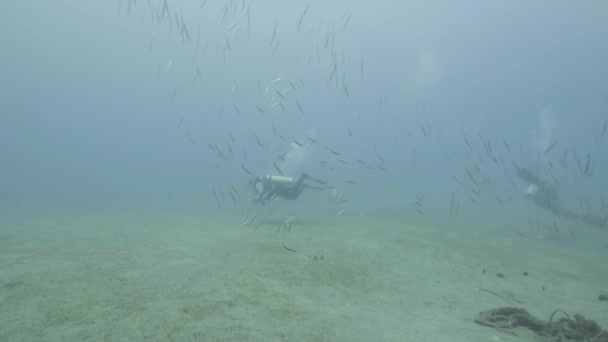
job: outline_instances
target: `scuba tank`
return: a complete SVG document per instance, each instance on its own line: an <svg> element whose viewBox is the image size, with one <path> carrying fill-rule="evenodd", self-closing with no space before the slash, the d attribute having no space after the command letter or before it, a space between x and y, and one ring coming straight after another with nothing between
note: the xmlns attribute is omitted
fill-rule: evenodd
<svg viewBox="0 0 608 342"><path fill-rule="evenodd" d="M293 179L292 177L280 176L272 176L268 175L267 178L272 183L276 184L289 185L293 183Z"/></svg>

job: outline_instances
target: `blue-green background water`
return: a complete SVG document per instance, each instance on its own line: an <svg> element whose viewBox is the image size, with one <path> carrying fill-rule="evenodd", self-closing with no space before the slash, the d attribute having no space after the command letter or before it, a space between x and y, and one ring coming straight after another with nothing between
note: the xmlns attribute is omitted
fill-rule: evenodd
<svg viewBox="0 0 608 342"><path fill-rule="evenodd" d="M145 198L165 207L208 199L211 186L246 188L241 163L257 174L276 173L272 160L296 174L305 171L326 179L353 198L351 204L367 207L390 203L406 210L416 194L425 197L428 214L444 212L453 192L462 207L462 212L472 214L495 206L494 196L513 197L512 206L520 208L524 186L516 180L517 190L505 178L514 171L511 163L546 170L550 160L565 199L575 205L579 197L588 198L597 206L606 189L605 139L598 139L608 108L606 88L606 6L599 2L425 2L397 3L388 2L312 3L298 31L297 23L308 3L267 2L258 4L236 2L206 3L201 10L199 2L167 2L173 19L170 23L160 1L88 2L67 1L50 4L15 2L5 5L2 17L2 137L2 211L55 209L88 210L115 204L136 204ZM468 186L458 186L451 176L468 183L464 169L475 163L494 186L482 193L489 203L472 204ZM296 88L283 99L285 110L276 114L264 103L266 87L270 85L270 94L290 88L288 79ZM595 172L590 178L577 175L572 151L576 151L583 161L590 152ZM305 137L311 137L341 153L347 165ZM485 152L483 142L486 138L492 145L494 155L506 164L497 166ZM295 138L307 146L300 156L290 144ZM366 168L353 158L387 168L387 172ZM206 144L216 144L229 155L223 160ZM294 161L286 164L275 156L288 151ZM279 48L269 47L275 23ZM508 216L518 213L511 205L496 212ZM562 153L569 153L567 169L558 166ZM176 29L176 13L190 40ZM542 153L554 139L558 144L549 154ZM267 152L255 143L256 133L267 147ZM288 143L273 135L272 123ZM465 134L474 147L466 154ZM323 159L334 171L318 166ZM358 185L343 184L344 179L356 180ZM228 142L234 150L234 156L227 151ZM423 124L429 132L426 139L422 131ZM301 114L295 101L304 108Z"/></svg>

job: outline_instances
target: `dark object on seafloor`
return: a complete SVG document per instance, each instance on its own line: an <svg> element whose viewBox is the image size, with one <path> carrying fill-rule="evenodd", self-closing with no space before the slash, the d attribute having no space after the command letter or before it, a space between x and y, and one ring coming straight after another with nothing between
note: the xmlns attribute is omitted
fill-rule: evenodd
<svg viewBox="0 0 608 342"><path fill-rule="evenodd" d="M533 331L537 336L541 337L546 341L564 342L567 341L585 341L608 342L608 331L603 330L595 321L585 319L582 315L575 314L573 319L566 313L560 310L555 310L551 315L548 322L537 319L521 308L507 307L501 307L479 313L474 320L478 324L495 328L496 330L508 333L517 336L514 330L519 327L524 327ZM556 321L552 320L558 311L566 316Z"/></svg>
<svg viewBox="0 0 608 342"><path fill-rule="evenodd" d="M608 295L604 294L600 294L598 297L598 300L603 301L607 301L608 299Z"/></svg>

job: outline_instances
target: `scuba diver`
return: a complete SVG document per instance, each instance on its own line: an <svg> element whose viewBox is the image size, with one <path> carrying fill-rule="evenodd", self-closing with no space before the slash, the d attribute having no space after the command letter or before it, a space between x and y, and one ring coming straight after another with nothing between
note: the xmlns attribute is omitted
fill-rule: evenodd
<svg viewBox="0 0 608 342"><path fill-rule="evenodd" d="M556 188L544 182L536 175L526 168L517 168L517 176L530 184L527 188L525 193L527 198L531 199L534 203L540 207L548 210L553 214L574 220L586 223L590 225L602 228L606 225L607 219L596 215L592 215L578 214L566 209L561 206L559 194Z"/></svg>
<svg viewBox="0 0 608 342"><path fill-rule="evenodd" d="M526 191L526 196L539 206L550 211L555 214L561 216L568 212L561 207L559 194L555 188L544 182L536 175L529 170L524 168L518 168L517 172L517 176L529 183L530 183Z"/></svg>
<svg viewBox="0 0 608 342"><path fill-rule="evenodd" d="M254 192L254 198L251 200L255 203L260 203L264 204L265 200L270 200L278 196L290 200L294 200L298 198L304 189L323 190L326 188L322 187L314 186L304 183L305 180L310 180L322 185L327 183L319 179L316 179L305 173L302 173L300 177L295 182L293 177L265 175L267 176L260 176L250 179L249 185Z"/></svg>

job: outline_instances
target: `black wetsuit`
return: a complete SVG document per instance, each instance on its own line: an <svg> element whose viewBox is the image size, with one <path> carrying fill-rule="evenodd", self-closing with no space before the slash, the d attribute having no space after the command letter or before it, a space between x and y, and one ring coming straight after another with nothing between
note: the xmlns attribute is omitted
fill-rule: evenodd
<svg viewBox="0 0 608 342"><path fill-rule="evenodd" d="M537 187L537 190L533 193L527 195L534 203L543 208L549 210L554 214L561 215L565 212L561 207L559 195L556 189L543 182L540 178L527 169L523 168L519 168L516 173L519 177L532 185Z"/></svg>
<svg viewBox="0 0 608 342"><path fill-rule="evenodd" d="M557 215L563 216L568 212L561 207L559 193L555 189L555 188L543 186L539 186L535 184L538 188L537 192L533 195L529 195L534 203L543 208L548 210Z"/></svg>
<svg viewBox="0 0 608 342"><path fill-rule="evenodd" d="M313 178L304 172L295 182L287 183L273 180L272 176L257 177L251 182L255 195L254 202L259 202L263 204L265 200L270 200L277 196L290 200L294 200L298 198L304 189L324 190L324 188L310 185L303 182L306 180L311 180L320 184L326 184L323 180Z"/></svg>
<svg viewBox="0 0 608 342"><path fill-rule="evenodd" d="M527 169L523 168L519 168L517 171L517 175L522 179L534 186L538 187L537 191L527 195L534 203L540 207L548 210L556 215L568 218L576 221L580 221L590 225L602 228L606 225L607 219L608 218L595 215L578 214L566 209L561 206L559 193L555 188L545 183L537 176Z"/></svg>

